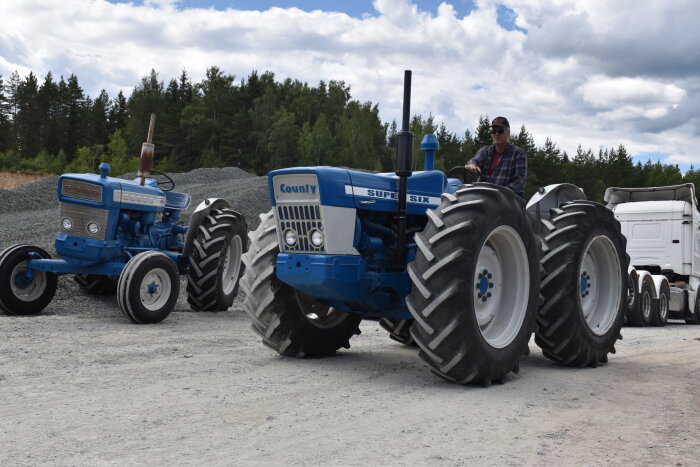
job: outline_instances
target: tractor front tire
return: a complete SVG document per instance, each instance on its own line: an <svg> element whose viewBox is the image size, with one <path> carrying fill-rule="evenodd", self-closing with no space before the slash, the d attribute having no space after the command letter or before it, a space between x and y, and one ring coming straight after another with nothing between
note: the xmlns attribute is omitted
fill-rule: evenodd
<svg viewBox="0 0 700 467"><path fill-rule="evenodd" d="M118 277L90 274L74 274L74 280L84 292L93 295L113 296L117 291Z"/></svg>
<svg viewBox="0 0 700 467"><path fill-rule="evenodd" d="M503 383L509 371L518 372L520 360L526 350L535 325L535 317L540 300L539 293L540 271L537 240L525 210L524 201L509 189L490 184L479 183L462 187L454 194L442 194L440 207L427 211L428 221L423 231L416 234L417 253L415 261L407 267L413 285L405 303L415 319L410 332L420 348L419 355L437 375L460 384L474 383L486 386L494 382Z"/></svg>
<svg viewBox="0 0 700 467"><path fill-rule="evenodd" d="M411 319L401 319L383 318L379 320L380 326L384 329L389 332L390 338L402 344L409 346L416 346L416 343L410 333L410 328L414 321Z"/></svg>
<svg viewBox="0 0 700 467"><path fill-rule="evenodd" d="M124 315L136 324L148 324L160 322L170 314L176 303L180 289L179 272L174 262L165 254L155 251L146 251L135 256L128 261L119 277L117 292L117 301Z"/></svg>
<svg viewBox="0 0 700 467"><path fill-rule="evenodd" d="M241 259L247 245L247 227L243 216L228 208L213 210L203 221L194 239L194 247L189 260L190 264L187 274L187 299L190 306L194 311L225 311L231 306L238 290L239 280L243 272L243 268Z"/></svg>
<svg viewBox="0 0 700 467"><path fill-rule="evenodd" d="M0 308L6 313L12 315L30 315L39 313L51 302L57 287L57 276L52 273L41 271L34 271L32 279L28 280L24 274L27 269L28 261L36 257L47 259L51 258L47 252L39 247L21 244L8 247L0 253Z"/></svg>
<svg viewBox="0 0 700 467"><path fill-rule="evenodd" d="M278 279L275 272L276 260L279 248L274 214L272 210L260 215L261 223L255 231L249 233L250 246L243 258L246 269L241 281L241 286L246 295L244 308L253 320L252 329L262 337L263 343L282 355L296 357L321 357L335 354L340 347L350 348L349 340L352 336L360 333L359 326L361 319L358 315L341 312L322 304L310 297L301 293Z"/></svg>
<svg viewBox="0 0 700 467"><path fill-rule="evenodd" d="M612 211L597 203L586 201L574 201L551 210L552 218L543 221L546 233L542 239L544 251L541 261L544 271L542 283L543 304L539 310L535 340L547 358L568 366L585 367L607 362L609 353L615 353L614 343L621 338L620 332L627 303L627 275L626 239L621 233L619 222L614 217Z"/></svg>

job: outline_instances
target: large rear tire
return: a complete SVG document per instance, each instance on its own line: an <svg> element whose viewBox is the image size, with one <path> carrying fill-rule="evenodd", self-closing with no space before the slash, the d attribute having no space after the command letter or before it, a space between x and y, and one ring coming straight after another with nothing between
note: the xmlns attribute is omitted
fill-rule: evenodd
<svg viewBox="0 0 700 467"><path fill-rule="evenodd" d="M525 352L534 327L539 298L540 272L537 241L525 211L524 201L510 190L499 186L478 183L461 187L455 194L443 194L439 208L427 211L428 221L423 231L415 235L417 250L416 259L407 267L413 286L406 300L407 306L415 320L411 328L411 334L420 348L419 355L437 375L460 384L474 383L488 385L494 382L503 382L510 371L518 372L520 359Z"/></svg>
<svg viewBox="0 0 700 467"><path fill-rule="evenodd" d="M244 308L253 320L252 329L261 336L264 344L283 355L295 357L321 357L335 354L338 349L350 347L349 340L353 335L360 334L359 325L361 319L358 315L341 312L329 307L298 291L278 279L275 273L276 261L279 248L274 214L272 210L265 214L261 214L261 223L255 231L249 233L250 246L243 258L246 269L241 281L241 286L246 295Z"/></svg>
<svg viewBox="0 0 700 467"><path fill-rule="evenodd" d="M592 366L607 362L609 353L615 353L614 343L621 338L620 331L627 303L627 275L626 239L621 233L619 222L614 217L612 211L597 203L586 201L575 201L551 210L552 218L544 223L546 234L542 239L544 252L541 262L544 270L542 285L543 303L538 314L538 326L535 339L546 357L562 364L581 367Z"/></svg>
<svg viewBox="0 0 700 467"><path fill-rule="evenodd" d="M50 255L44 250L38 247L21 244L8 247L0 253L0 308L6 313L12 315L28 315L40 313L52 300L57 287L57 276L52 273L35 270L30 280L25 274L29 260L36 258L50 259Z"/></svg>
<svg viewBox="0 0 700 467"><path fill-rule="evenodd" d="M189 306L195 311L225 311L231 306L238 290L239 280L243 272L243 267L241 258L247 247L247 227L243 216L228 208L215 209L202 222L194 239L194 247L189 259L190 265L187 272L187 293Z"/></svg>

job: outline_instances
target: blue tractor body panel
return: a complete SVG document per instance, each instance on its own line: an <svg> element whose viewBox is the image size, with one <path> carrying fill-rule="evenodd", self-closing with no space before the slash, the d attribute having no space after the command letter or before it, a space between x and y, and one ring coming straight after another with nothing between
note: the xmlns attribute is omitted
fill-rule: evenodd
<svg viewBox="0 0 700 467"><path fill-rule="evenodd" d="M290 193L319 191L321 204L342 207L350 207L385 212L396 212L398 208L398 177L393 173L384 173L374 174L330 167L298 167L277 170L270 172L268 178L268 185L272 206L276 206L276 195L273 180L275 176L295 174L313 174L317 176L318 185L302 184L304 185L282 184L278 189ZM436 207L440 202L441 193L454 193L461 183L458 179L447 179L441 171L414 172L408 180L407 210L409 214L425 215L426 209ZM373 203L361 203L364 201L373 201Z"/></svg>
<svg viewBox="0 0 700 467"><path fill-rule="evenodd" d="M406 210L409 220L406 255L400 262L391 256L396 246L396 237L391 227L398 208L398 177L393 173L374 174L330 167L300 167L271 171L268 177L270 200L277 217L280 248L276 265L276 273L279 279L301 292L341 311L358 313L369 317L411 318L403 300L412 288L406 265L415 258L415 245L412 234L422 229L427 219L426 210L438 207L442 193L454 193L461 184L459 180L447 178L441 171L431 170L413 173L407 182ZM346 244L334 247L346 252L342 254L324 252L322 246L313 251L287 251L283 236L288 229L297 229L300 236L306 236L309 230L317 229L329 234L331 227L327 223L342 221L349 227L342 234ZM311 208L316 214L310 223L306 214ZM354 216L354 220L347 220L347 216Z"/></svg>
<svg viewBox="0 0 700 467"><path fill-rule="evenodd" d="M57 188L60 211L58 222L59 231L56 235L54 245L60 260L32 259L28 268L60 274L91 274L117 276L130 258L143 251L160 250L172 259L182 272L187 265L181 254L183 244L179 236L187 231L187 227L178 224L180 210L189 204L189 195L162 191L155 180L147 178L144 185L140 185L140 179L128 180L106 176L109 166L103 163L102 174L64 174L58 178Z"/></svg>

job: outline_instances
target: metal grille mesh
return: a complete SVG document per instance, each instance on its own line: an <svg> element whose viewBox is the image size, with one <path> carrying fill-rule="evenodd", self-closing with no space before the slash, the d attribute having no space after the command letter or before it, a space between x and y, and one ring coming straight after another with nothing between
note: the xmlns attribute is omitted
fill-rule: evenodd
<svg viewBox="0 0 700 467"><path fill-rule="evenodd" d="M277 205L277 218L279 226L279 230L283 241L285 231L291 229L298 233L298 240L296 244L291 247L282 241L282 250L286 252L300 252L319 253L325 251L325 244L319 247L315 247L310 240L310 233L314 228L323 231L323 225L319 205Z"/></svg>
<svg viewBox="0 0 700 467"><path fill-rule="evenodd" d="M59 203L59 225L60 232L87 238L102 240L106 239L106 232L108 217L108 210L68 203ZM92 234L87 231L87 226L90 222L94 222L99 226L99 230L96 234ZM70 229L63 229L60 219L69 218L74 226Z"/></svg>

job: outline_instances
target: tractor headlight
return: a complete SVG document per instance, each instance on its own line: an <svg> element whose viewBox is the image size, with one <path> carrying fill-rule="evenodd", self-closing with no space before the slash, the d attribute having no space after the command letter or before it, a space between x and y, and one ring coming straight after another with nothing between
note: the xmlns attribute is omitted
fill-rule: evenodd
<svg viewBox="0 0 700 467"><path fill-rule="evenodd" d="M315 247L319 247L323 245L324 240L323 233L319 230L314 229L310 234L311 242Z"/></svg>
<svg viewBox="0 0 700 467"><path fill-rule="evenodd" d="M64 230L69 230L71 229L73 225L71 219L69 218L64 218L61 220L61 224Z"/></svg>
<svg viewBox="0 0 700 467"><path fill-rule="evenodd" d="M297 242L298 238L298 234L293 230L289 230L285 231L284 235L284 239L285 243L289 246L294 246Z"/></svg>
<svg viewBox="0 0 700 467"><path fill-rule="evenodd" d="M87 231L91 234L97 234L99 231L99 227L97 223L92 222L87 225Z"/></svg>

